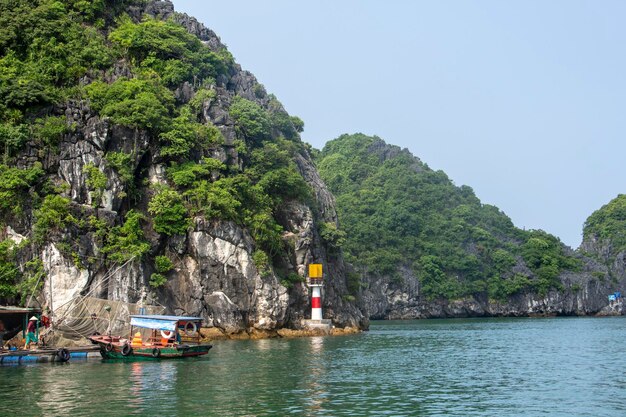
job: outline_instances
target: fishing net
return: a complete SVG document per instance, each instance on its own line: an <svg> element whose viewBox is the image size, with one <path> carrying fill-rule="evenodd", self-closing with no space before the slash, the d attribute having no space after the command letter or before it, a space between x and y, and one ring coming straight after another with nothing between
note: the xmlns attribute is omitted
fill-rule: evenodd
<svg viewBox="0 0 626 417"><path fill-rule="evenodd" d="M67 340L81 340L95 333L105 334L126 335L130 330L130 315L143 314L164 314L165 308L161 306L149 306L125 302L78 296L70 303L55 312L54 323L54 335L49 335L48 339L61 337Z"/></svg>

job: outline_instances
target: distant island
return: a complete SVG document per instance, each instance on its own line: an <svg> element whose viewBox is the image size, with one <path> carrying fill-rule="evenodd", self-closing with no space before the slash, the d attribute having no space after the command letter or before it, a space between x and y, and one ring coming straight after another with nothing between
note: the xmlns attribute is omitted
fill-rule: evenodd
<svg viewBox="0 0 626 417"><path fill-rule="evenodd" d="M327 143L316 159L321 175L336 197L344 254L353 269L348 273L349 287L370 318L400 318L553 315L621 314L621 303L609 304L608 295L622 289L625 283L624 252L626 248L626 196L621 195L589 217L584 228L584 240L577 252L566 246L554 236L540 230L523 230L516 228L508 217L496 207L481 203L469 186L454 186L443 171L434 171L407 150L386 143L380 138L357 134L342 136Z"/></svg>

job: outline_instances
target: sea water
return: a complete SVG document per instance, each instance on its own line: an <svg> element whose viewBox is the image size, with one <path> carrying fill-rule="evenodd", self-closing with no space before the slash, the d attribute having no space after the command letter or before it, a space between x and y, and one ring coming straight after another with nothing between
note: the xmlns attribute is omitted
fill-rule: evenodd
<svg viewBox="0 0 626 417"><path fill-rule="evenodd" d="M74 359L65 364L40 364L0 366L0 416L111 416L134 415L159 416L549 416L626 416L626 358L623 339L626 333L626 317L609 318L541 318L396 321L373 322L369 332L351 336L216 342L208 355L202 358L153 362L107 362L97 359Z"/></svg>

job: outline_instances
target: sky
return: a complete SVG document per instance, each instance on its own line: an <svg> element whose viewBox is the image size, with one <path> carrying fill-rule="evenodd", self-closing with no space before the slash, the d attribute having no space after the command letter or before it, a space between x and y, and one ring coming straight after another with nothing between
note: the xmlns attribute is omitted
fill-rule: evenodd
<svg viewBox="0 0 626 417"><path fill-rule="evenodd" d="M407 148L433 169L445 171L456 185L470 185L482 202L500 207L519 228L545 230L575 249L581 243L583 223L588 216L621 193L626 193L626 170L622 169L626 152L626 114L626 26L623 22L626 11L625 1L538 0L510 1L325 0L307 1L279 0L172 0L176 10L190 14L216 32L243 68L252 72L270 93L275 94L290 114L300 117L306 124L302 139L319 149L342 133L361 133L380 136L385 142Z"/></svg>

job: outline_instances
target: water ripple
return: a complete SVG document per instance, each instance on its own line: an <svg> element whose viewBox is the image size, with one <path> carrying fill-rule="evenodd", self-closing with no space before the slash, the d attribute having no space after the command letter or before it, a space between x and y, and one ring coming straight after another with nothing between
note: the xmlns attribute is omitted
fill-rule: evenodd
<svg viewBox="0 0 626 417"><path fill-rule="evenodd" d="M372 323L371 332L347 337L217 342L208 357L181 361L135 362L72 361L68 364L0 366L2 412L8 415L79 416L157 415L180 416L436 416L588 416L609 417L626 415L626 407L621 403L626 393L625 361L620 338L626 327L626 318L606 318L440 320Z"/></svg>

